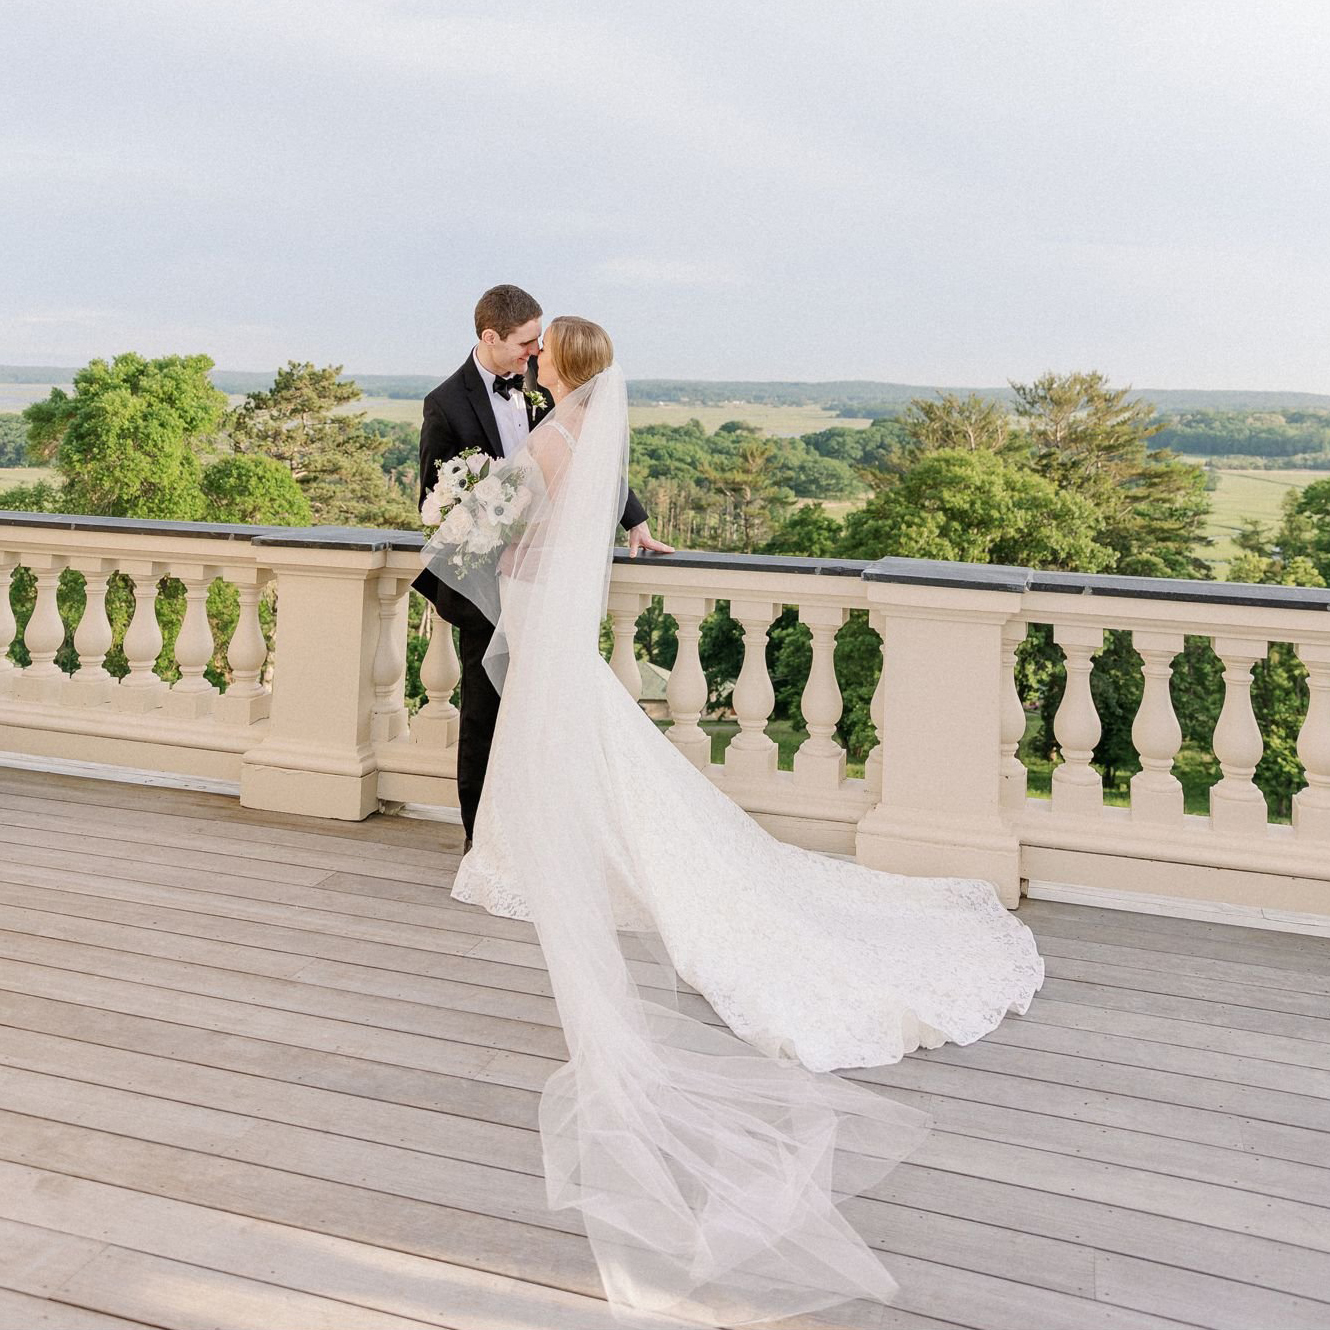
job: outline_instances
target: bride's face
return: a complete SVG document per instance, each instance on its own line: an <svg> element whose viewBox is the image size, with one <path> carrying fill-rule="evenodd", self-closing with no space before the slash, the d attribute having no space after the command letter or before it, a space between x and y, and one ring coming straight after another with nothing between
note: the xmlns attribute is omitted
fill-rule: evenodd
<svg viewBox="0 0 1330 1330"><path fill-rule="evenodd" d="M558 376L554 366L553 355L550 345L550 338L548 330L539 350L538 359L537 381L541 386L549 388L553 385Z"/></svg>

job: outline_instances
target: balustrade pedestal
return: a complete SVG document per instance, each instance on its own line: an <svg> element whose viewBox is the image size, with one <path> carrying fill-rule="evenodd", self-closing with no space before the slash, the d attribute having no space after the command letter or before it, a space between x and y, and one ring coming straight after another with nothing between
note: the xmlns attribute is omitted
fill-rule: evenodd
<svg viewBox="0 0 1330 1330"><path fill-rule="evenodd" d="M1019 597L1008 592L869 582L869 602L884 615L883 669L887 682L882 699L882 798L857 824L856 858L871 867L907 875L979 878L992 882L1005 906L1017 906L1020 892L1020 850L1018 838L1002 817L1003 626L1019 606Z"/></svg>
<svg viewBox="0 0 1330 1330"><path fill-rule="evenodd" d="M329 548L271 546L270 569L276 574L280 621L281 665L275 672L266 737L242 755L241 802L246 807L352 820L364 818L377 807L377 765L370 730L374 699L373 665L380 634L379 589L375 577L366 577L367 552L348 541ZM254 677L262 660L253 662Z"/></svg>

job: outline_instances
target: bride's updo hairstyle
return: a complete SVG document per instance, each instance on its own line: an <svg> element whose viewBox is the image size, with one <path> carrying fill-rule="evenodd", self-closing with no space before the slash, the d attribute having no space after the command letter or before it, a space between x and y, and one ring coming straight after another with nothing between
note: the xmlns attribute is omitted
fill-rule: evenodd
<svg viewBox="0 0 1330 1330"><path fill-rule="evenodd" d="M611 339L604 329L591 321L575 316L558 316L549 323L545 335L557 375L571 390L581 386L612 364L614 353Z"/></svg>

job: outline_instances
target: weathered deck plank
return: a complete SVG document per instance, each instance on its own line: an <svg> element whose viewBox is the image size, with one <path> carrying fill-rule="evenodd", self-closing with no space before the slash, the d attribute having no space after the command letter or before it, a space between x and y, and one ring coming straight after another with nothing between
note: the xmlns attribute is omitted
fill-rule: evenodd
<svg viewBox="0 0 1330 1330"><path fill-rule="evenodd" d="M226 796L0 768L0 1327L196 1326L201 1306L222 1326L523 1326L594 1330L611 1324L577 1215L545 1208L536 1120L538 1090L565 1052L547 975L532 926L451 901L459 827L377 816L356 824L249 812ZM935 1114L937 1129L913 1158L845 1211L902 1283L898 1304L790 1320L794 1327L1159 1329L1330 1325L1330 944L1316 938L1033 901L1021 909L1044 947L1050 979L1030 1010L968 1048L949 1046L847 1074ZM715 1021L706 1002L681 985L688 1011Z"/></svg>

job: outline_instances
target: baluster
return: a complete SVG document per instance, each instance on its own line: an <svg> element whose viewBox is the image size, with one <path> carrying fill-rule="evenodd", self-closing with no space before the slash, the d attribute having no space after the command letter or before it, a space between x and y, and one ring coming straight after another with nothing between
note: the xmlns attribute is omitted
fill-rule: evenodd
<svg viewBox="0 0 1330 1330"><path fill-rule="evenodd" d="M134 712L146 712L160 707L169 691L168 684L153 671L162 649L163 637L156 613L158 582L165 570L163 565L147 561L121 561L120 571L132 578L134 610L122 644L130 672L121 680L114 696L115 703L121 709Z"/></svg>
<svg viewBox="0 0 1330 1330"><path fill-rule="evenodd" d="M1330 841L1330 643L1297 643L1298 655L1307 670L1309 705L1297 743L1297 753L1306 771L1308 785L1294 796L1293 821L1298 839L1319 842Z"/></svg>
<svg viewBox="0 0 1330 1330"><path fill-rule="evenodd" d="M742 666L733 690L732 704L741 729L726 749L725 764L726 774L743 780L766 779L777 770L778 747L765 730L776 700L766 661L767 631L780 606L768 601L748 601L732 600L730 609L731 617L741 624L744 646Z"/></svg>
<svg viewBox="0 0 1330 1330"><path fill-rule="evenodd" d="M1265 800L1252 778L1263 751L1263 742L1251 703L1251 671L1255 662L1266 655L1267 645L1263 639L1213 638L1214 650L1224 664L1225 695L1221 711L1213 736L1213 749L1224 776L1210 791L1211 825L1218 834L1245 835L1265 832L1269 816Z"/></svg>
<svg viewBox="0 0 1330 1330"><path fill-rule="evenodd" d="M11 599L12 575L18 560L13 554L0 553L0 697L9 696L20 671L8 654L17 633L17 622L13 612Z"/></svg>
<svg viewBox="0 0 1330 1330"><path fill-rule="evenodd" d="M226 653L232 676L227 688L215 701L214 717L224 724L249 725L269 715L272 694L259 677L268 651L257 608L268 576L267 570L237 568L225 570L223 574L227 581L237 586L239 601L238 619ZM329 639L328 650L336 650L336 641Z"/></svg>
<svg viewBox="0 0 1330 1330"><path fill-rule="evenodd" d="M1064 760L1054 770L1052 778L1052 806L1055 813L1076 816L1098 816L1102 811L1103 788L1101 776L1090 765L1094 749L1101 735L1101 727L1090 688L1093 655L1103 647L1103 630L1099 627L1079 625L1054 625L1054 639L1064 652L1066 667L1066 687L1054 720L1054 732Z"/></svg>
<svg viewBox="0 0 1330 1330"><path fill-rule="evenodd" d="M800 605L799 620L808 625L812 636L812 662L800 704L809 737L800 745L793 762L796 784L821 789L836 789L845 778L846 750L834 739L835 727L843 711L843 700L836 676L834 658L836 636L846 617L846 610L841 606Z"/></svg>
<svg viewBox="0 0 1330 1330"><path fill-rule="evenodd" d="M673 723L667 732L669 739L700 770L707 771L711 764L711 738L698 724L708 698L707 681L700 661L699 644L701 620L713 609L714 601L704 597L666 594L663 599L663 610L675 618L677 647L676 659L667 682L666 698Z"/></svg>
<svg viewBox="0 0 1330 1330"><path fill-rule="evenodd" d="M115 569L111 560L93 559L74 564L85 577L85 608L74 635L74 644L79 660L79 667L66 686L65 700L73 706L94 706L111 700L116 691L116 681L104 667L104 659L113 642L113 632L106 609L106 598L110 575Z"/></svg>
<svg viewBox="0 0 1330 1330"><path fill-rule="evenodd" d="M1002 701L1000 720L1000 740L1001 800L1004 807L1019 810L1024 807L1027 793L1027 770L1017 755L1026 727L1026 717L1015 679L1016 654L1027 633L1027 626L1023 620L1013 619L1004 624L1000 654Z"/></svg>
<svg viewBox="0 0 1330 1330"><path fill-rule="evenodd" d="M55 660L55 656L64 642L65 630L57 602L58 584L64 561L53 555L33 554L27 561L36 578L36 602L24 634L24 640L31 662L21 673L15 685L15 695L30 701L57 702L60 698L67 680Z"/></svg>
<svg viewBox="0 0 1330 1330"><path fill-rule="evenodd" d="M641 697L641 675L634 648L637 620L643 609L646 597L642 593L610 592L608 606L612 619L613 647L609 663L612 669L636 703Z"/></svg>
<svg viewBox="0 0 1330 1330"><path fill-rule="evenodd" d="M379 629L371 676L375 692L371 721L371 738L373 742L390 742L407 732L408 720L404 699L407 624L406 619L409 579L384 572L377 579Z"/></svg>
<svg viewBox="0 0 1330 1330"><path fill-rule="evenodd" d="M878 633L882 641L882 664L870 702L870 714L877 740L866 758L864 778L866 794L874 801L880 801L882 794L882 745L886 674L885 659L886 616L880 610L869 610L869 623Z"/></svg>
<svg viewBox="0 0 1330 1330"><path fill-rule="evenodd" d="M1173 659L1183 650L1184 640L1180 632L1135 630L1133 634L1133 647L1142 660L1144 681L1142 699L1132 726L1132 739L1143 768L1130 779L1132 820L1156 823L1175 823L1181 821L1184 811L1183 789L1172 768L1182 742L1182 732L1172 703L1170 685Z"/></svg>
<svg viewBox="0 0 1330 1330"><path fill-rule="evenodd" d="M185 587L186 608L173 653L181 676L172 686L163 704L167 715L195 719L208 715L212 710L219 695L217 688L203 676L213 656L214 642L207 612L207 601L212 582L219 575L216 569L198 564L173 567L173 574Z"/></svg>
<svg viewBox="0 0 1330 1330"><path fill-rule="evenodd" d="M410 723L411 742L441 748L456 744L460 717L457 707L452 704L451 697L461 673L452 634L452 625L438 615L433 606L427 603L422 621L422 631L428 636L428 646L420 668L421 682L428 699Z"/></svg>

